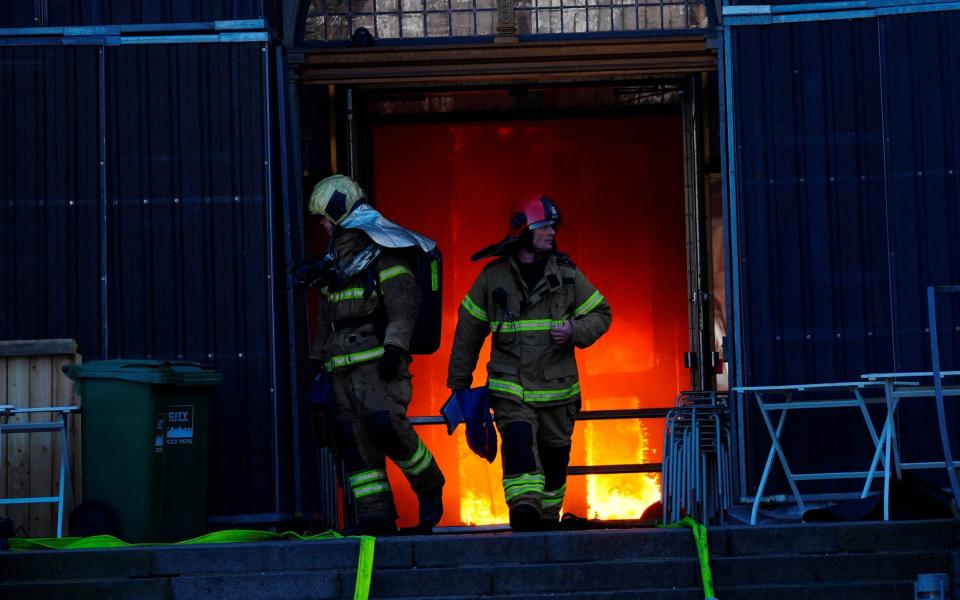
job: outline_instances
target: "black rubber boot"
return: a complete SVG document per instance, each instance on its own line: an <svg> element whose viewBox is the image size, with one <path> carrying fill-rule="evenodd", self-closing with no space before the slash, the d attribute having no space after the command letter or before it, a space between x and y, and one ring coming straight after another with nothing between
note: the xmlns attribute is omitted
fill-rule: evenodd
<svg viewBox="0 0 960 600"><path fill-rule="evenodd" d="M433 490L428 491L418 495L419 507L419 522L416 526L401 528L400 533L403 535L412 535L431 534L434 527L438 524L441 519L443 514L442 493L443 486L439 486Z"/></svg>
<svg viewBox="0 0 960 600"><path fill-rule="evenodd" d="M439 486L435 489L424 493L418 496L419 506L419 524L421 528L430 529L437 525L443 516L443 509L442 494L443 486Z"/></svg>
<svg viewBox="0 0 960 600"><path fill-rule="evenodd" d="M550 516L542 515L539 520L537 528L540 531L555 531L559 529L559 519L555 516Z"/></svg>
<svg viewBox="0 0 960 600"><path fill-rule="evenodd" d="M540 530L541 513L536 507L528 504L520 504L511 508L509 515L511 528L515 531L536 531Z"/></svg>

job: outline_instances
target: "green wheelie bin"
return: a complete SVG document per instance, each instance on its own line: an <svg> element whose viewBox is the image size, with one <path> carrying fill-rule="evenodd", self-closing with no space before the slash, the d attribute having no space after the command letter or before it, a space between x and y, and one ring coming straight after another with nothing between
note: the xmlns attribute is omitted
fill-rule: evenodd
<svg viewBox="0 0 960 600"><path fill-rule="evenodd" d="M119 537L129 542L167 542L188 539L204 533L206 516L208 426L211 396L223 377L210 367L198 363L116 359L66 366L63 371L75 381L82 405L82 463L84 504L91 502L106 506L115 517Z"/></svg>

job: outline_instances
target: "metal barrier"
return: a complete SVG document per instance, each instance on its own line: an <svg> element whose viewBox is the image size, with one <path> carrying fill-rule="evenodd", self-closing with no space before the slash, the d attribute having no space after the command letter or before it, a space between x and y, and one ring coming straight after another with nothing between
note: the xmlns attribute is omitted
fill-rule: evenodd
<svg viewBox="0 0 960 600"><path fill-rule="evenodd" d="M960 506L960 485L957 478L952 455L948 429L946 422L944 402L944 392L942 383L943 373L941 368L936 310L936 293L960 293L960 286L927 286L928 318L929 322L932 370L938 420L938 425L944 456L944 466L946 470L955 502Z"/></svg>
<svg viewBox="0 0 960 600"><path fill-rule="evenodd" d="M732 506L733 486L731 451L730 414L726 394L715 392L683 392L677 396L675 408L668 412L664 436L664 462L662 474L662 499L664 523L676 522L685 514L704 524L713 521L723 524L725 511Z"/></svg>
<svg viewBox="0 0 960 600"><path fill-rule="evenodd" d="M673 408L646 408L644 409L604 410L594 411L580 411L576 417L576 421L665 418ZM613 465L584 465L568 466L568 475L626 474L633 473L655 473L662 472L662 463L617 464ZM444 425L445 423L442 417L417 416L408 418L413 425Z"/></svg>
<svg viewBox="0 0 960 600"><path fill-rule="evenodd" d="M68 506L73 504L73 491L70 471L69 438L69 416L79 410L80 406L68 406L17 408L12 405L0 405L0 464L3 464L3 434L26 433L52 433L59 436L60 447L59 458L57 495L0 498L0 505L41 504L45 503L57 505L56 538L62 538L64 514ZM47 422L32 422L10 423L6 421L11 417L21 415L31 415L36 413L59 413L60 419Z"/></svg>

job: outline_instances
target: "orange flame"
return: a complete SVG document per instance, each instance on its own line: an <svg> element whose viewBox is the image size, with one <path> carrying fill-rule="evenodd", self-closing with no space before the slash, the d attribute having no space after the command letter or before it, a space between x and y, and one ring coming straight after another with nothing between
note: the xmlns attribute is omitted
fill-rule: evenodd
<svg viewBox="0 0 960 600"><path fill-rule="evenodd" d="M660 499L659 481L657 475L637 473L612 475L586 475L586 488L587 518L592 519L608 520L629 519L639 519L649 506ZM610 464L612 456L619 456L628 464L646 463L651 452L647 426L640 421L618 421L615 426L619 440L602 433L596 423L588 423L585 428L586 464ZM637 445L624 444L620 440L637 440Z"/></svg>
<svg viewBox="0 0 960 600"><path fill-rule="evenodd" d="M569 253L613 306L614 320L611 330L586 351L577 353L585 411L670 406L677 392L691 385L681 357L689 345L681 121L678 116L641 116L635 117L456 123L449 122L377 125L373 128L377 207L392 219L437 240L444 253L444 331L441 349L432 356L418 356L414 364L414 395L410 415L435 415L449 393L444 384L459 304L484 265L470 260L470 253L503 237L507 217L520 193L549 193L563 209L565 223L559 235L561 248ZM447 477L445 526L507 523L500 458L491 466L468 450L461 425L451 440L441 427L417 427ZM599 465L659 462L663 419L578 422L573 440L571 465ZM596 519L635 519L659 497L658 476L649 474L569 476L563 510ZM416 499L398 469L389 469L403 526L416 523ZM489 338L472 381L475 386L485 384Z"/></svg>
<svg viewBox="0 0 960 600"><path fill-rule="evenodd" d="M458 445L459 462L460 494L459 505L461 521L467 525L480 525L503 524L508 522L508 514L501 483L501 474L499 462L488 464L471 452L462 436Z"/></svg>
<svg viewBox="0 0 960 600"><path fill-rule="evenodd" d="M568 500L563 507L565 511L580 512L576 507L584 503L587 518L603 520L626 520L639 519L647 508L660 499L659 475L638 473L636 474L588 475L581 479L572 475L568 480ZM582 461L575 458L570 462L578 464L599 465L619 463L638 464L655 461L659 450L651 444L651 430L656 440L656 427L637 420L624 420L615 422L587 422L579 424L577 436L582 436ZM508 514L500 481L501 473L499 463L489 465L473 454L461 438L458 444L458 471L460 486L459 508L461 523L468 525L487 525L508 523Z"/></svg>

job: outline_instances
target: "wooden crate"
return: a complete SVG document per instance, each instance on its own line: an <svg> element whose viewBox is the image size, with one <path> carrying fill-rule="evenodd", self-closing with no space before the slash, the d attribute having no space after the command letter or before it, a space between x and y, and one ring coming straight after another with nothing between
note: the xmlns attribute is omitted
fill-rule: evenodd
<svg viewBox="0 0 960 600"><path fill-rule="evenodd" d="M79 405L80 400L73 392L73 382L61 371L64 365L81 363L75 341L66 339L52 340L0 341L0 403L20 408ZM6 433L1 436L3 462L0 466L0 497L53 496L59 493L60 432ZM17 536L44 537L56 536L56 504L42 504L0 505L0 516L12 517ZM81 501L81 427L79 415L73 414L70 418L68 440L71 471L76 504ZM58 413L15 414L8 422L38 422L59 419ZM69 511L72 507L67 503L64 515L64 532Z"/></svg>

